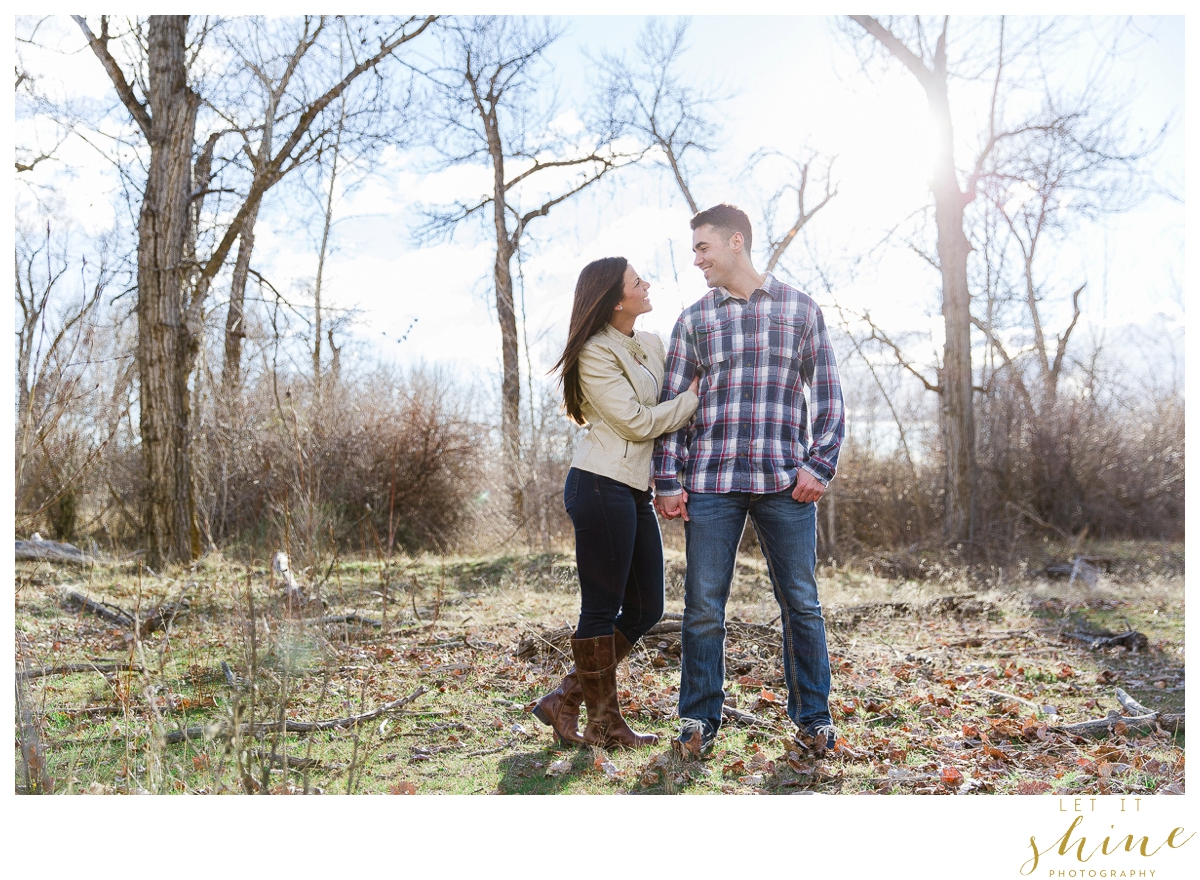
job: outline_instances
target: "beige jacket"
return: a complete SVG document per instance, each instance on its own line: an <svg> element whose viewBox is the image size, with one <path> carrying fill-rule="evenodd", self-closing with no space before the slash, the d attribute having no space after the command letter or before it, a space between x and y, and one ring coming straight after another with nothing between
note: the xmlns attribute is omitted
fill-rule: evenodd
<svg viewBox="0 0 1200 880"><path fill-rule="evenodd" d="M653 439L666 432L676 430L688 423L698 407L698 395L686 390L669 402L657 403L664 374L665 350L662 342L655 334L637 331L631 339L607 324L605 329L591 337L580 352L579 368L582 396L581 410L588 424L588 431L573 456L571 466L614 479L641 491L650 488Z"/></svg>

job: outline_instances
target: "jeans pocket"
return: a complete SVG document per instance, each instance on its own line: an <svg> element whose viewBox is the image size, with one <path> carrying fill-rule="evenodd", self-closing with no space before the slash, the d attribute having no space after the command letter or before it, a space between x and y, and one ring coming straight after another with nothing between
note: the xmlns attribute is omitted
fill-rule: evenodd
<svg viewBox="0 0 1200 880"><path fill-rule="evenodd" d="M569 510L578 493L579 471L572 467L568 472L565 482L563 494L564 502L564 506Z"/></svg>

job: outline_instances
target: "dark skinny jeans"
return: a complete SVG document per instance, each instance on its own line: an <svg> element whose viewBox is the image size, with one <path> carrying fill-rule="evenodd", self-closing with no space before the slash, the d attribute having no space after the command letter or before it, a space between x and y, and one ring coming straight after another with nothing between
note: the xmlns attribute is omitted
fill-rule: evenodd
<svg viewBox="0 0 1200 880"><path fill-rule="evenodd" d="M638 490L613 479L571 467L565 481L564 502L575 529L577 566L581 589L581 610L575 638L584 639L609 635L618 629L632 645L660 620L664 605L664 567L661 537L649 490Z"/></svg>

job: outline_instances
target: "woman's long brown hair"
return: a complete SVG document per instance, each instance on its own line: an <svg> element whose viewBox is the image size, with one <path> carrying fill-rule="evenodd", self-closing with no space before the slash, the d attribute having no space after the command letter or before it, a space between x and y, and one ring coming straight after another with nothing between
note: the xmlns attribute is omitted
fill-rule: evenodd
<svg viewBox="0 0 1200 880"><path fill-rule="evenodd" d="M589 338L602 330L608 322L613 310L623 297L624 277L628 262L625 257L609 257L594 261L586 265L580 273L576 287L568 337L563 354L550 372L558 371L561 377L565 407L571 420L581 426L587 424L582 412L582 392L580 383L578 361L580 352Z"/></svg>

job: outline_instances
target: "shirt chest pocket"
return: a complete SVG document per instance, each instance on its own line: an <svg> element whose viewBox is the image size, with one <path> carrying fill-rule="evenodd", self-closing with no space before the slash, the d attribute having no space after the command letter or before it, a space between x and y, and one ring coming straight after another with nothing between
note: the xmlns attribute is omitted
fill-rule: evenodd
<svg viewBox="0 0 1200 880"><path fill-rule="evenodd" d="M734 338L733 327L734 319L730 318L722 321L716 321L700 324L696 330L696 346L700 365L707 372L727 363L734 355Z"/></svg>
<svg viewBox="0 0 1200 880"><path fill-rule="evenodd" d="M791 370L799 371L801 363L800 350L804 342L805 326L803 322L792 317L771 315L768 322L768 355L770 363Z"/></svg>

